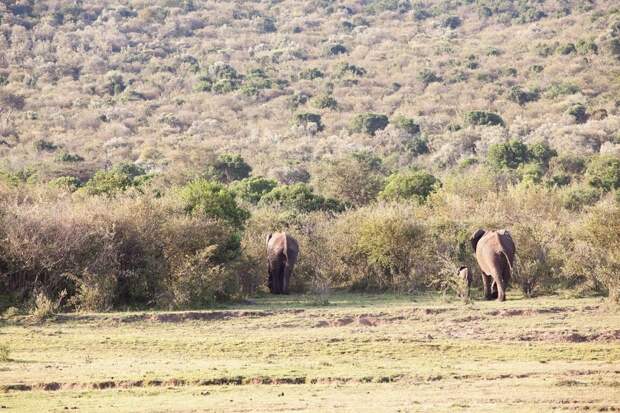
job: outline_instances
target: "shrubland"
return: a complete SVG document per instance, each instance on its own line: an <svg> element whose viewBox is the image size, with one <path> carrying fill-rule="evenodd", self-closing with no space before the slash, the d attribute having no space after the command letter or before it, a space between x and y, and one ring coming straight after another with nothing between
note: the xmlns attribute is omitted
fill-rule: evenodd
<svg viewBox="0 0 620 413"><path fill-rule="evenodd" d="M329 289L415 291L429 289L456 290L455 269L464 264L477 271L467 239L476 228L508 228L517 242L518 260L513 286L530 295L570 288L577 293L603 293L618 301L618 223L620 175L619 101L620 11L614 1L374 1L240 2L96 1L66 5L57 2L24 0L0 5L0 204L0 290L15 304L48 313L63 309L94 310L135 307L197 308L247 296L265 288L265 237L269 231L287 230L300 241L301 254L294 281L296 289L325 295Z"/></svg>

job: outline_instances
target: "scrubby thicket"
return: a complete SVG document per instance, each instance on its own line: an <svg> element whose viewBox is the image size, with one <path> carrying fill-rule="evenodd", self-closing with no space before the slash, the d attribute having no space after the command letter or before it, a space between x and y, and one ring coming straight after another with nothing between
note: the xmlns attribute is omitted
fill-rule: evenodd
<svg viewBox="0 0 620 413"><path fill-rule="evenodd" d="M67 2L20 0L0 3L0 291L13 303L52 308L93 310L133 307L199 307L245 296L265 287L265 235L272 230L288 230L300 241L301 253L294 281L296 289L323 293L332 288L412 292L427 289L459 292L456 269L463 264L476 268L467 238L477 227L510 229L519 250L514 285L528 295L570 287L577 292L601 291L620 301L620 81L620 8L613 0L430 0L201 2L197 1L111 1Z"/></svg>

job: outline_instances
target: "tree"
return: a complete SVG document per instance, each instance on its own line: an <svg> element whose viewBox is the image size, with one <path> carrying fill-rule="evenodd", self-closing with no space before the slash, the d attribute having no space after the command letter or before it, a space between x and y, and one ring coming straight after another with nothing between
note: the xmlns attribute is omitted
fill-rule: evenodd
<svg viewBox="0 0 620 413"><path fill-rule="evenodd" d="M347 157L329 162L318 170L315 181L321 191L333 197L337 197L356 206L364 205L374 200L383 187L385 176L384 168L381 160L373 154L368 152L357 152Z"/></svg>
<svg viewBox="0 0 620 413"><path fill-rule="evenodd" d="M252 169L239 154L221 154L216 160L213 166L209 168L208 175L215 178L221 182L229 184L228 183L246 178L250 175Z"/></svg>
<svg viewBox="0 0 620 413"><path fill-rule="evenodd" d="M338 212L344 211L344 205L336 199L323 197L314 193L311 187L303 183L298 183L290 185L284 185L276 188L262 197L261 204L279 204L284 208L296 210L302 212L310 212L320 210Z"/></svg>
<svg viewBox="0 0 620 413"><path fill-rule="evenodd" d="M434 176L422 170L412 170L393 174L387 178L386 186L380 194L381 198L387 200L403 200L414 199L421 203L425 201L428 196L434 191L439 182Z"/></svg>
<svg viewBox="0 0 620 413"><path fill-rule="evenodd" d="M240 198L253 204L257 204L263 196L273 190L277 185L277 181L262 177L250 177L234 182L229 188Z"/></svg>
<svg viewBox="0 0 620 413"><path fill-rule="evenodd" d="M487 161L493 168L500 169L506 168L515 169L529 160L528 146L516 140L512 140L508 142L496 144L490 146L487 157Z"/></svg>
<svg viewBox="0 0 620 413"><path fill-rule="evenodd" d="M249 212L242 208L238 207L234 194L223 185L219 183L200 178L189 183L182 188L181 187L180 196L183 202L185 211L189 214L201 214L207 217L215 219L220 219L238 228L242 227L244 223L250 216Z"/></svg>
<svg viewBox="0 0 620 413"><path fill-rule="evenodd" d="M353 132L362 133L366 133L372 135L374 135L377 130L381 130L385 128L388 124L388 117L384 115L380 114L370 113L363 113L355 116L351 124L351 128Z"/></svg>
<svg viewBox="0 0 620 413"><path fill-rule="evenodd" d="M588 165L586 171L586 176L590 185L596 188L599 188L608 191L620 188L620 160L618 157L611 155L601 155L592 159Z"/></svg>

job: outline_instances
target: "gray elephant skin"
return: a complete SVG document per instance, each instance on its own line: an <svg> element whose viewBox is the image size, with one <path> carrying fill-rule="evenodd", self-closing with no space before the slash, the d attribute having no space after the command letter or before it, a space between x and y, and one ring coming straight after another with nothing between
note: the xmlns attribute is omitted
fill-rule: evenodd
<svg viewBox="0 0 620 413"><path fill-rule="evenodd" d="M269 290L273 294L288 294L290 278L293 272L299 253L299 247L297 241L289 235L283 232L273 233L268 235L267 240L268 274L269 274L268 283Z"/></svg>
<svg viewBox="0 0 620 413"><path fill-rule="evenodd" d="M511 278L516 248L511 236L507 230L487 231L479 228L470 239L475 255L478 264L482 272L482 276L484 291L484 297L488 300L495 298L500 301L505 301L506 289ZM498 289L496 298L493 289Z"/></svg>

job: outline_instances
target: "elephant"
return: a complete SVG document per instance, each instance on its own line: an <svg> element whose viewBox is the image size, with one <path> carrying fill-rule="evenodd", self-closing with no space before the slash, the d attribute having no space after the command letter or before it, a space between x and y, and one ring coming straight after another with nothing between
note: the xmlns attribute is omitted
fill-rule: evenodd
<svg viewBox="0 0 620 413"><path fill-rule="evenodd" d="M299 254L299 247L297 241L292 237L284 232L270 233L267 238L268 275L269 273L268 284L269 289L272 294L289 294L289 281Z"/></svg>
<svg viewBox="0 0 620 413"><path fill-rule="evenodd" d="M484 296L487 301L495 298L499 301L505 301L505 295L506 289L511 277L516 249L515 245L510 234L507 230L487 231L479 229L471 236L470 241L477 261L482 273L482 278L484 289Z"/></svg>
<svg viewBox="0 0 620 413"><path fill-rule="evenodd" d="M459 278L463 283L464 286L466 286L466 291L464 291L465 296L463 297L465 298L469 298L470 294L470 290L473 279L472 274L467 266L461 266L458 272Z"/></svg>

